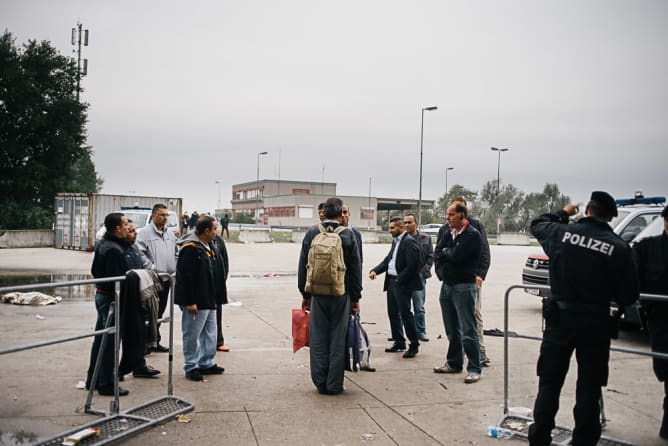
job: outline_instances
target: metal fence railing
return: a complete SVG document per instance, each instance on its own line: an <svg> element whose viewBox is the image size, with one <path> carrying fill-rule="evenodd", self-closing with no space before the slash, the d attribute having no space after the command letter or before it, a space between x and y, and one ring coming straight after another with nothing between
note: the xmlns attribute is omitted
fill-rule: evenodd
<svg viewBox="0 0 668 446"><path fill-rule="evenodd" d="M157 423L165 421L175 414L194 410L194 405L173 395L173 359L174 277L166 274L160 274L161 279L169 279L171 285L169 296L169 316L164 317L157 322L169 322L169 345L167 395L144 403L136 408L120 413L119 388L119 360L121 333L117 328L120 324L120 311L116 311L120 306L120 284L127 280L127 275L107 278L0 287L0 295L10 292L30 291L114 282L115 286L115 295L109 309L106 327L102 329L60 338L49 339L24 345L8 347L0 349L0 356L102 335L100 348L95 363L91 383L96 383L104 350L110 338L114 343L114 394L108 413L91 407L95 388L94 384L89 386L84 409L86 413L102 415L103 419L61 434L44 441L39 444L60 444L66 436L85 427L99 426L102 433L95 441L85 444L105 444L136 433ZM121 429L114 427L120 419L123 424ZM129 419L133 427L127 430Z"/></svg>
<svg viewBox="0 0 668 446"><path fill-rule="evenodd" d="M509 413L509 407L508 403L509 395L509 337L538 341L542 341L542 337L516 333L509 335L509 304L511 291L518 289L529 290L550 290L550 286L544 285L513 285L506 289L504 297L504 365L503 371L504 373L504 404L503 402L504 417L507 417ZM664 359L668 359L668 353L654 352L646 350L640 350L611 345L610 350L623 353ZM640 294L640 301L655 301L668 302L668 296L649 294ZM603 422L605 422L605 416L603 410L603 404L601 400L601 414ZM622 442L617 444L627 444Z"/></svg>

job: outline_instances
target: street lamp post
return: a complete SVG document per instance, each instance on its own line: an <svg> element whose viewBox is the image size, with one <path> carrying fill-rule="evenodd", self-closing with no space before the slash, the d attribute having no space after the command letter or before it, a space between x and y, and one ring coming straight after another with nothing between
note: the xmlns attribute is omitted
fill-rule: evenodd
<svg viewBox="0 0 668 446"><path fill-rule="evenodd" d="M508 148L504 148L500 149L492 146L490 150L498 152L497 175L497 187L495 201L497 201L497 230L496 232L498 237L500 226L500 210L498 207L498 197L500 193L500 161L501 153L509 150Z"/></svg>
<svg viewBox="0 0 668 446"><path fill-rule="evenodd" d="M256 185L257 189L256 194L256 203L255 222L256 226L258 224L259 214L259 207L260 193L259 178L260 160L260 156L268 154L267 150L262 152L258 152L257 157L257 170Z"/></svg>
<svg viewBox="0 0 668 446"><path fill-rule="evenodd" d="M431 106L427 107L421 108L421 121L420 154L420 160L419 183L419 187L418 210L418 225L421 225L421 207L422 193L423 159L423 138L424 116L424 111L432 111L437 110L437 106Z"/></svg>
<svg viewBox="0 0 668 446"><path fill-rule="evenodd" d="M445 173L445 195L447 198L448 190L448 172L455 169L453 168L455 167L447 167Z"/></svg>
<svg viewBox="0 0 668 446"><path fill-rule="evenodd" d="M221 209L221 182L219 181L214 182L218 185L218 209Z"/></svg>

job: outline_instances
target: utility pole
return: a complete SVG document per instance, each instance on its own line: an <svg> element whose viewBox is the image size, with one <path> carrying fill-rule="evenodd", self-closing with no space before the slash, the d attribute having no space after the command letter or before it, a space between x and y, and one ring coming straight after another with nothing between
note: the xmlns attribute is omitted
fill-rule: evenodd
<svg viewBox="0 0 668 446"><path fill-rule="evenodd" d="M77 53L77 80L76 93L77 101L80 102L80 83L81 77L87 75L87 69L88 61L85 57L83 60L83 71L82 68L82 60L81 56L82 46L88 46L89 36L89 29L82 30L82 23L77 22L77 27L72 29L71 44L77 48L72 51Z"/></svg>
<svg viewBox="0 0 668 446"><path fill-rule="evenodd" d="M372 211L371 206L371 193L372 177L369 177L369 181L368 202L368 228L366 229L370 230L371 228ZM375 212L374 211L373 216L375 216ZM375 228L375 224L374 222L374 226Z"/></svg>

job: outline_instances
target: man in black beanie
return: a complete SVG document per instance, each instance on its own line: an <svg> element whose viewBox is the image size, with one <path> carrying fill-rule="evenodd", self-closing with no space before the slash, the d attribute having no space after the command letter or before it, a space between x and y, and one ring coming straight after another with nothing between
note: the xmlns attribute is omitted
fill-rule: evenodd
<svg viewBox="0 0 668 446"><path fill-rule="evenodd" d="M572 352L576 351L578 371L574 412L575 423L572 445L596 445L601 434L600 409L601 387L607 384L609 352L611 334L609 320L611 300L621 307L633 304L639 297L636 269L630 247L614 233L608 222L618 214L615 201L607 192L595 191L585 209L585 217L570 225L569 218L578 212L578 205L568 204L561 211L542 215L532 222L531 231L550 258L551 298L544 303L543 312L546 324L537 367L539 387L534 407L534 422L529 429L529 445L551 445L551 435L559 405L559 397L568 369Z"/></svg>

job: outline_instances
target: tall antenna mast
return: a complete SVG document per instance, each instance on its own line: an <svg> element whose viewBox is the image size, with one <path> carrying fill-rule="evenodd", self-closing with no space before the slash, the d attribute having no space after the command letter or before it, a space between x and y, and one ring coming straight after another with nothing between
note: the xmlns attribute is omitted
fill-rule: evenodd
<svg viewBox="0 0 668 446"><path fill-rule="evenodd" d="M72 51L77 53L77 80L76 93L77 101L80 102L80 83L81 77L87 75L87 69L88 61L85 57L83 60L83 70L82 67L82 60L81 56L82 46L88 46L89 36L89 29L82 30L82 24L77 21L77 27L72 29L71 44L77 48Z"/></svg>

